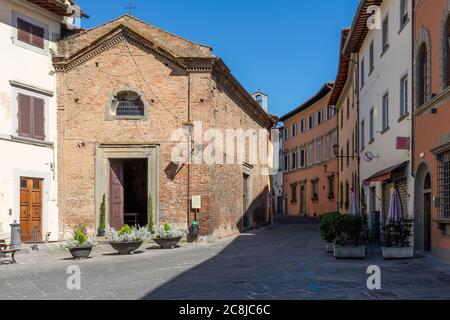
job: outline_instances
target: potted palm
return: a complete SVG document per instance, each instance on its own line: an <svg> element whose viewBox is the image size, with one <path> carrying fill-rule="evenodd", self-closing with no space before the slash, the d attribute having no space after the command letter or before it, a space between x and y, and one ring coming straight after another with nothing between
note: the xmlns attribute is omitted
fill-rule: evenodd
<svg viewBox="0 0 450 320"><path fill-rule="evenodd" d="M156 232L153 239L157 245L158 244L162 249L170 249L175 247L181 240L183 236L187 235L187 231L183 229L174 229L171 225L166 223Z"/></svg>
<svg viewBox="0 0 450 320"><path fill-rule="evenodd" d="M96 245L95 241L87 236L86 229L83 225L74 230L73 234L73 238L65 243L64 246L67 250L68 249L74 259L84 259L88 258L92 250Z"/></svg>
<svg viewBox="0 0 450 320"><path fill-rule="evenodd" d="M106 232L106 236L108 240L110 245L121 255L128 255L134 252L140 248L145 240L150 239L152 236L150 232L147 227L142 228L132 227L125 225L117 232L113 227Z"/></svg>
<svg viewBox="0 0 450 320"><path fill-rule="evenodd" d="M334 252L335 257L338 259L364 259L366 255L366 246L362 243L361 238L361 234L363 230L364 226L364 218L360 216L350 215L342 215L336 222L336 242Z"/></svg>
<svg viewBox="0 0 450 320"><path fill-rule="evenodd" d="M320 218L320 230L322 238L326 243L326 249L328 253L333 253L337 234L336 233L336 223L340 217L340 213L331 213L323 215Z"/></svg>
<svg viewBox="0 0 450 320"><path fill-rule="evenodd" d="M384 259L409 259L414 257L414 248L411 246L410 241L412 234L413 220L408 218L403 218L398 221L389 220L387 224L383 227L383 239L382 254Z"/></svg>

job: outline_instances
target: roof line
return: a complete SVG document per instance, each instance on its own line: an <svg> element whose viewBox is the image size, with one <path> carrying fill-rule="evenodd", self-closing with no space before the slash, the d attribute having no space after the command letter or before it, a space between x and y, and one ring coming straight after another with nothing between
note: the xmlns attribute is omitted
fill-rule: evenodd
<svg viewBox="0 0 450 320"><path fill-rule="evenodd" d="M287 114L281 117L280 116L280 121L284 122L286 120L292 117L300 112L305 110L311 106L315 103L319 101L324 97L332 90L334 85L334 81L332 81L324 84L318 92L313 96L295 109Z"/></svg>

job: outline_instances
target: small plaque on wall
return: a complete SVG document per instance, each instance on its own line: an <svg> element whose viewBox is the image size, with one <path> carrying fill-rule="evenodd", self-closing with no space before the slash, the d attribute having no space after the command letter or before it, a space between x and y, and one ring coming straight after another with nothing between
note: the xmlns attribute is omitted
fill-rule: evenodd
<svg viewBox="0 0 450 320"><path fill-rule="evenodd" d="M191 209L196 210L200 210L201 208L201 196L192 196L191 203Z"/></svg>

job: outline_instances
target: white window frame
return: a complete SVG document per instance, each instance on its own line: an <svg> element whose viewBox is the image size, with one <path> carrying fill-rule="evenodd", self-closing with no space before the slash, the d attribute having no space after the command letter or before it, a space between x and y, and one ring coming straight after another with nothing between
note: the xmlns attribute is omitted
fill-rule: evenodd
<svg viewBox="0 0 450 320"><path fill-rule="evenodd" d="M12 24L12 41L14 45L33 51L37 53L42 54L48 56L49 54L49 25L14 10L12 10L11 18ZM17 21L19 18L27 22L44 29L44 47L43 49L21 41L18 38L18 30L17 25L18 25Z"/></svg>

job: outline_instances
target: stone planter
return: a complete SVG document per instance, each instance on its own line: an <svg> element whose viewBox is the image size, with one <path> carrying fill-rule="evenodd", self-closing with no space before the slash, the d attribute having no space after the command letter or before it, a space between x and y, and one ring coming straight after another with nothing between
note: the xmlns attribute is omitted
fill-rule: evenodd
<svg viewBox="0 0 450 320"><path fill-rule="evenodd" d="M144 241L140 241L136 242L125 242L121 243L113 242L109 242L113 249L119 252L120 255L128 255L139 249L142 245Z"/></svg>
<svg viewBox="0 0 450 320"><path fill-rule="evenodd" d="M365 259L366 255L366 246L341 246L335 245L334 251L334 255L336 259Z"/></svg>
<svg viewBox="0 0 450 320"><path fill-rule="evenodd" d="M382 247L382 252L383 258L387 260L390 259L409 259L414 258L414 248L412 247Z"/></svg>
<svg viewBox="0 0 450 320"><path fill-rule="evenodd" d="M91 247L81 247L79 248L69 248L69 250L74 259L87 259L91 253L91 252L93 248Z"/></svg>
<svg viewBox="0 0 450 320"><path fill-rule="evenodd" d="M182 237L176 237L178 238L174 238L156 239L158 238L153 239L157 245L159 245L161 249L171 249L173 248L181 241Z"/></svg>
<svg viewBox="0 0 450 320"><path fill-rule="evenodd" d="M326 243L326 249L327 253L334 253L335 245L334 243Z"/></svg>

